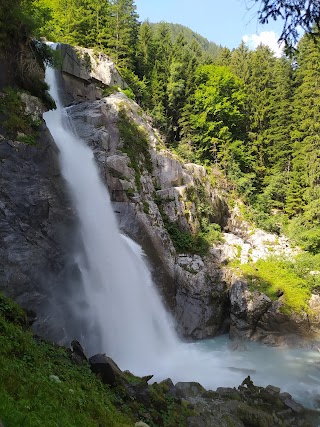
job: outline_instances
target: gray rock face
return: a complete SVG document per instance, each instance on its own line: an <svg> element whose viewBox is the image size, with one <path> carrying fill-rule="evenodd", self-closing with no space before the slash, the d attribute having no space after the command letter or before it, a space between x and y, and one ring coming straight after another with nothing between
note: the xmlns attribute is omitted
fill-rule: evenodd
<svg viewBox="0 0 320 427"><path fill-rule="evenodd" d="M198 383L180 383L176 384L178 391L182 393L185 400L193 405L194 415L188 418L188 427L244 427L248 426L267 427L310 427L315 424L310 423L303 407L292 399L288 393L280 393L280 389L270 386L264 388L255 386L248 376L238 388L219 388L215 391L203 391L203 389Z"/></svg>
<svg viewBox="0 0 320 427"><path fill-rule="evenodd" d="M243 280L232 278L233 283L230 289L230 337L233 339L248 339L262 342L269 345L295 347L312 345L317 346L317 336L319 331L304 312L300 313L285 314L281 310L283 304L280 297L277 301L272 301L269 297L257 291L250 291L248 284ZM317 296L314 295L311 300L312 305L317 300Z"/></svg>
<svg viewBox="0 0 320 427"><path fill-rule="evenodd" d="M179 333L190 338L203 338L212 336L221 331L227 309L227 298L226 283L220 281L218 269L205 267L201 257L184 258L177 255L163 222L163 214L171 221L179 224L180 228L186 231L196 230L198 226L194 201L190 206L189 193L194 194L196 186L203 185L199 180L207 173L203 167L190 164L185 167L169 152L159 145L158 137L146 119L142 116L138 106L130 101L122 94L116 94L98 101L71 106L68 110L79 135L85 138L93 149L102 177L106 182L118 216L120 226L123 231L141 244L151 261L154 277L165 298L167 305L173 310L177 320ZM125 108L127 116L138 126L143 128L149 139L152 164L152 172L142 169L140 180L141 188L137 190L135 174L130 158L122 150L122 143L117 126L119 108ZM212 216L216 215L222 223L227 219L228 211L224 200L207 185L208 197L212 204ZM154 200L154 194L161 205L162 213ZM190 211L189 219L185 214L186 209Z"/></svg>
<svg viewBox="0 0 320 427"><path fill-rule="evenodd" d="M65 280L76 273L72 264L67 262L67 252L73 244L71 237L76 223L75 217L65 192L65 185L60 175L57 158L57 149L46 127L43 125L39 141L37 146L30 146L23 143L3 139L0 144L0 289L15 299L23 306L33 310L38 314L38 319L34 326L39 331L46 330L46 335L59 340L63 338L62 323L58 320L62 317L57 307L56 319L52 321L53 314L49 302L63 285Z"/></svg>
<svg viewBox="0 0 320 427"><path fill-rule="evenodd" d="M61 52L62 58L62 68L61 66L63 88L65 92L64 99L66 104L76 101L83 101L88 100L93 101L102 97L102 90L98 88L95 82L99 81L102 85L109 86L114 86L122 88L128 87L117 70L114 64L106 54L102 53L96 53L91 49L76 47L66 44L59 44L57 49Z"/></svg>
<svg viewBox="0 0 320 427"><path fill-rule="evenodd" d="M178 259L178 264L176 267L176 274L177 280L180 285L177 290L175 315L178 332L183 336L195 339L201 339L224 332L225 320L229 315L228 310L229 308L227 286L222 277L219 269L205 265L199 256L184 256L180 255Z"/></svg>
<svg viewBox="0 0 320 427"><path fill-rule="evenodd" d="M206 390L199 383L195 382L177 382L175 386L178 391L179 395L184 398L190 398L194 397L199 396L205 392Z"/></svg>

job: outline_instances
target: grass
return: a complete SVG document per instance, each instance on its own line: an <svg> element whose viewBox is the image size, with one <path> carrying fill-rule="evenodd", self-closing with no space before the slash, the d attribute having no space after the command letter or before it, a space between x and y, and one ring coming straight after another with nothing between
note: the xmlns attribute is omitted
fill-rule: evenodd
<svg viewBox="0 0 320 427"><path fill-rule="evenodd" d="M42 340L35 340L30 332L26 330L27 326L26 317L23 311L8 299L0 295L0 418L6 427L55 427L59 426L70 427L80 426L87 427L125 427L134 425L133 420L127 415L122 414L115 406L116 395L108 387L103 385L92 373L87 364L77 366L70 359L68 350L48 343ZM51 375L57 375L62 382L57 382L51 379Z"/></svg>
<svg viewBox="0 0 320 427"><path fill-rule="evenodd" d="M265 260L260 259L256 263L244 264L238 267L241 271L244 277L248 279L250 290L257 290L269 296L272 300L276 300L283 292L282 300L284 304L283 308L283 312L290 314L292 312L300 313L304 311L308 312L308 300L310 299L312 287L307 278L299 275L296 264L289 261L282 260L275 257L271 257Z"/></svg>
<svg viewBox="0 0 320 427"><path fill-rule="evenodd" d="M29 328L26 313L12 301L0 294L0 419L5 427L131 427L139 420L145 420L150 427L185 427L189 416L193 413L188 405L168 393L170 385L165 383L147 385L145 379L137 377L129 373L124 373L121 382L115 387L111 388L103 384L91 371L88 363L77 365L72 360L70 350L45 341L38 337L33 336Z"/></svg>

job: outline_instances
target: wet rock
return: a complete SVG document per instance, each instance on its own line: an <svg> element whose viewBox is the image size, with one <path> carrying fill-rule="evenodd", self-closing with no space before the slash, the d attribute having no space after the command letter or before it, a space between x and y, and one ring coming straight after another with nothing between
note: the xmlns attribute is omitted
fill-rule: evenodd
<svg viewBox="0 0 320 427"><path fill-rule="evenodd" d="M185 398L189 397L188 398L192 397L199 396L206 391L199 383L195 382L179 382L175 384L175 388L178 390L178 394L182 397Z"/></svg>
<svg viewBox="0 0 320 427"><path fill-rule="evenodd" d="M304 407L295 401L289 393L283 392L284 393L280 393L280 398L283 402L285 406L291 409L292 411L296 413L301 414L305 411Z"/></svg>
<svg viewBox="0 0 320 427"><path fill-rule="evenodd" d="M71 343L72 352L71 355L72 360L77 364L80 365L84 363L88 362L88 360L81 345L78 340L73 340Z"/></svg>
<svg viewBox="0 0 320 427"><path fill-rule="evenodd" d="M179 285L176 296L176 305L175 314L178 331L184 336L194 339L201 339L216 335L222 331L224 320L228 317L229 305L227 286L222 277L219 269L215 269L213 265L210 269L204 265L203 261L199 262L198 257L187 257L183 264L181 262L176 268L176 275ZM188 259L191 262L187 263Z"/></svg>
<svg viewBox="0 0 320 427"><path fill-rule="evenodd" d="M268 385L266 388L266 391L272 394L279 394L280 392L280 388L278 387L276 387L272 385Z"/></svg>
<svg viewBox="0 0 320 427"><path fill-rule="evenodd" d="M22 306L28 309L29 323L33 323L34 330L50 339L59 341L63 340L65 333L66 310L61 308L64 304L62 295L66 292L65 284L72 278L74 265L67 261L67 254L75 241L72 236L76 226L76 220L59 170L57 149L47 128L44 124L40 130L39 140L36 147L22 143L16 144L7 139L0 141L0 290L17 301ZM72 316L68 312L68 321L70 325Z"/></svg>
<svg viewBox="0 0 320 427"><path fill-rule="evenodd" d="M100 378L103 383L109 385L114 386L118 383L120 383L123 377L123 373L113 360L109 357L104 354L98 354L90 357L89 361L91 370Z"/></svg>

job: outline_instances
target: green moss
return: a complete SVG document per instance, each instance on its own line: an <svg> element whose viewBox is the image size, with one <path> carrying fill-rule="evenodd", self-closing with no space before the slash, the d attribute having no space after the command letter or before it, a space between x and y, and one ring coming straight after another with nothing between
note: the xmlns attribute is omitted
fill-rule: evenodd
<svg viewBox="0 0 320 427"><path fill-rule="evenodd" d="M118 93L119 91L117 86L107 86L109 87L104 87L102 91L102 95L103 97L107 97L111 95L112 94Z"/></svg>
<svg viewBox="0 0 320 427"><path fill-rule="evenodd" d="M25 113L25 107L20 95L20 92L11 87L7 87L0 98L0 113L3 118L2 125L8 137L18 140L27 144L35 145L38 135L38 130L43 121L33 119L32 116Z"/></svg>
<svg viewBox="0 0 320 427"><path fill-rule="evenodd" d="M143 129L137 126L134 122L130 120L123 108L119 113L118 122L118 126L123 145L122 151L126 153L130 159L131 166L135 172L135 181L138 191L142 189L140 178L144 169L151 173L153 168L151 157L149 151L149 144L147 136Z"/></svg>
<svg viewBox="0 0 320 427"><path fill-rule="evenodd" d="M150 204L146 201L143 201L143 209L144 213L149 214L149 209L150 211L149 205Z"/></svg>
<svg viewBox="0 0 320 427"><path fill-rule="evenodd" d="M282 300L284 304L283 311L287 313L295 312L299 313L303 310L308 312L308 301L311 296L311 289L307 280L299 276L295 270L294 264L271 256L268 260L259 260L255 263L242 265L239 267L243 274L249 281L250 290L257 290L269 296L272 300L276 300L283 293Z"/></svg>

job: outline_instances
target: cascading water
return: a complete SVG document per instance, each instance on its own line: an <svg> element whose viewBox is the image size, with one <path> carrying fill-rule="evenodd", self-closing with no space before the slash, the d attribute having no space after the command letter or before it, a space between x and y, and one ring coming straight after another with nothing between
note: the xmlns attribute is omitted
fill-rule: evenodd
<svg viewBox="0 0 320 427"><path fill-rule="evenodd" d="M97 338L92 345L86 335L82 341L89 352L105 351L124 369L129 369L137 375L154 374L157 380L170 377L175 381L198 381L207 388L215 388L219 386L238 386L249 371L254 381L261 385L274 384L290 392L305 403L312 404L309 396L320 392L320 382L316 365L319 361L319 353L299 350L278 350L253 344L248 346L248 352L230 352L227 347L227 340L222 338L196 344L187 344L179 341L174 331L170 317L167 313L154 287L140 247L128 238L120 234L107 191L100 178L91 149L72 132L67 113L59 101L58 90L54 69L47 68L46 79L51 88L50 92L57 104L57 109L45 114L45 120L60 150L61 168L69 189L75 209L79 217L81 238L84 246L84 255L79 256L77 261L82 277L87 307L83 311L87 328Z"/></svg>
<svg viewBox="0 0 320 427"><path fill-rule="evenodd" d="M54 69L48 68L46 78L51 88L51 93L56 102L57 109L45 113L45 120L60 151L62 173L68 184L73 203L79 217L81 238L85 249L85 256L78 258L78 265L82 275L87 305L88 321L92 323L92 329L100 329L101 342L100 347L91 350L96 351L106 351L123 367L130 361L129 368L136 368L137 360L143 366L148 366L149 362L160 356L175 344L177 340L169 318L153 285L150 273L144 262L141 248L127 237L120 235L107 190L100 179L91 149L75 136L67 125L67 116L60 103Z"/></svg>

